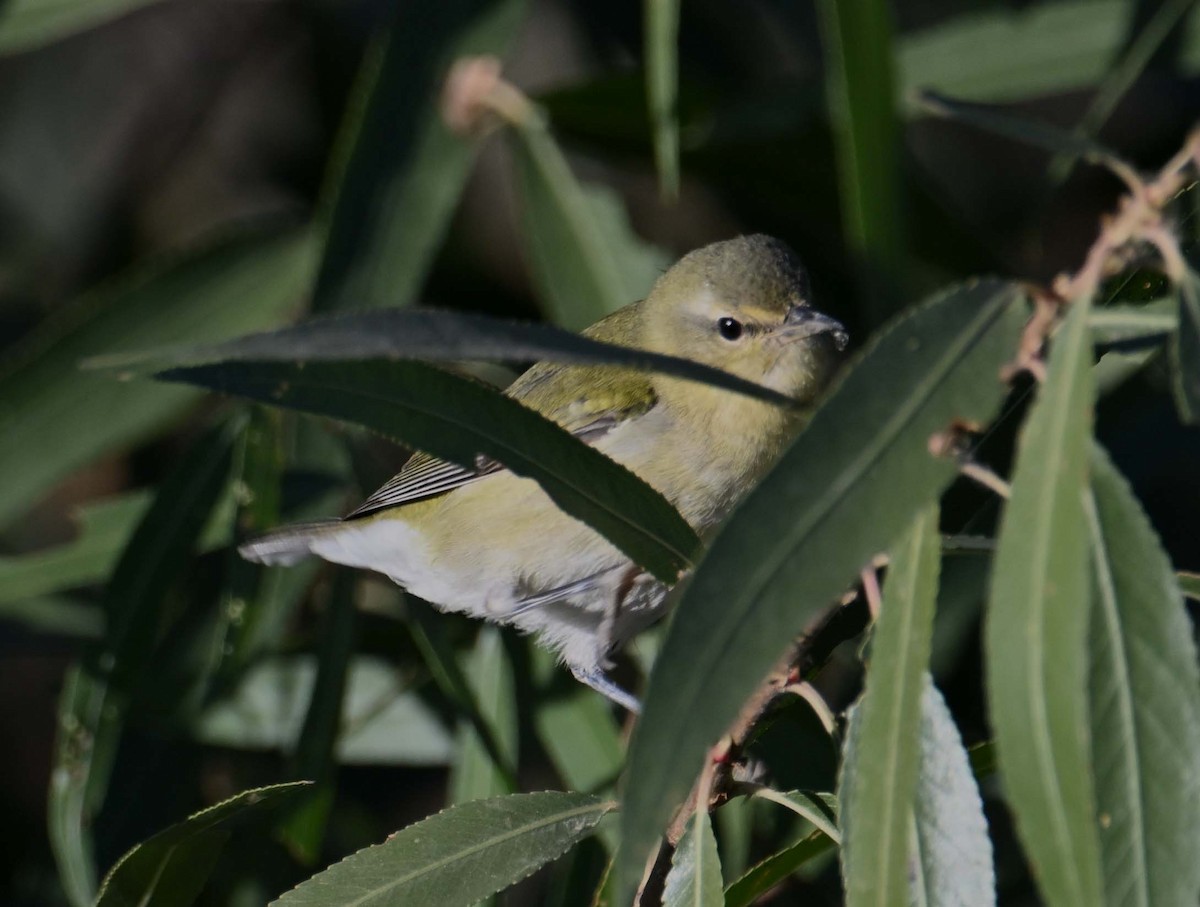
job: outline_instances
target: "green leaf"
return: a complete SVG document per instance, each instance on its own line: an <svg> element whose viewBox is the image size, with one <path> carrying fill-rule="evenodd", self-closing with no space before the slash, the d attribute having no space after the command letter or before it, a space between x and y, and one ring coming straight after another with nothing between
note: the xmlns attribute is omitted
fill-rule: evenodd
<svg viewBox="0 0 1200 907"><path fill-rule="evenodd" d="M836 845L829 837L819 832L814 832L758 863L740 878L728 886L725 893L725 907L747 907L759 903L759 899L773 889L807 863L831 850Z"/></svg>
<svg viewBox="0 0 1200 907"><path fill-rule="evenodd" d="M456 363L465 360L513 362L546 361L583 365L604 364L657 372L709 384L782 406L792 405L792 400L770 389L715 368L691 360L599 341L548 324L529 324L446 310L410 310L359 313L313 318L296 325L206 346L183 346L98 357L85 363L89 367L115 370L122 375L144 375L169 368L229 361L358 361L372 359L415 359Z"/></svg>
<svg viewBox="0 0 1200 907"><path fill-rule="evenodd" d="M1092 309L1089 324L1095 344L1107 344L1146 339L1156 339L1175 331L1178 326L1178 301L1173 297L1158 300L1142 305L1115 305Z"/></svg>
<svg viewBox="0 0 1200 907"><path fill-rule="evenodd" d="M615 807L615 803L584 794L540 792L472 802L452 807L390 836L385 843L361 850L289 891L272 903L281 907L329 907L352 904L363 907L416 903L425 907L463 907L519 881L590 834L600 819Z"/></svg>
<svg viewBox="0 0 1200 907"><path fill-rule="evenodd" d="M1200 423L1200 275L1189 268L1178 288L1178 328L1172 336L1170 348L1173 370L1172 390L1180 417L1186 424Z"/></svg>
<svg viewBox="0 0 1200 907"><path fill-rule="evenodd" d="M7 0L0 8L0 55L29 51L121 17L140 8L155 4L161 0Z"/></svg>
<svg viewBox="0 0 1200 907"><path fill-rule="evenodd" d="M752 796L782 805L811 823L834 843L841 844L842 835L838 828L838 800L834 795L800 790L781 792L765 787L761 787L754 791Z"/></svg>
<svg viewBox="0 0 1200 907"><path fill-rule="evenodd" d="M679 190L679 124L677 112L679 72L678 55L678 37L680 14L680 0L644 0L645 27L646 87L657 170L663 195L669 199L677 198Z"/></svg>
<svg viewBox="0 0 1200 907"><path fill-rule="evenodd" d="M342 159L332 167L336 198L314 300L316 310L408 305L418 293L450 223L475 154L476 142L453 133L443 120L438 102L450 66L462 56L505 53L524 15L526 0L446 0L400 6L381 54L370 54L341 134Z"/></svg>
<svg viewBox="0 0 1200 907"><path fill-rule="evenodd" d="M920 765L920 729L921 703L929 657L939 569L938 507L934 505L924 508L891 548L889 567L862 697L854 713L851 733L847 736L838 795L843 818L842 862L847 905L887 905L905 902L909 881L910 822Z"/></svg>
<svg viewBox="0 0 1200 907"><path fill-rule="evenodd" d="M1180 572L1176 574L1176 578L1183 595L1194 600L1200 601L1200 574L1184 572Z"/></svg>
<svg viewBox="0 0 1200 907"><path fill-rule="evenodd" d="M451 760L452 740L437 717L416 693L408 689L399 670L382 659L358 655L349 665L340 732L336 744L336 759L341 764L443 766ZM317 659L312 656L288 656L265 659L253 666L227 696L204 709L190 726L193 737L204 744L242 749L290 752L296 747L317 676Z"/></svg>
<svg viewBox="0 0 1200 907"><path fill-rule="evenodd" d="M861 566L895 539L921 508L936 499L957 473L954 464L929 455L928 439L956 419L984 423L997 408L1003 395L998 370L1015 349L1025 319L1019 290L1009 283L986 281L951 290L898 319L865 348L782 459L725 523L678 602L663 650L657 660L629 757L622 823L621 885L630 886L674 804L682 800L709 747L732 722L745 699L784 652L789 640L853 581Z"/></svg>
<svg viewBox="0 0 1200 907"><path fill-rule="evenodd" d="M1042 894L1050 907L1101 903L1099 852L1093 799L1087 718L1088 543L1084 507L1093 400L1091 343L1087 328L1090 301L1079 300L1056 335L1045 383L1027 420L1020 443L1010 499L1004 513L994 563L991 597L985 628L989 708L1006 795Z"/></svg>
<svg viewBox="0 0 1200 907"><path fill-rule="evenodd" d="M519 740L513 669L504 647L499 628L485 625L478 634L467 673L482 720L486 724L499 751L495 755L502 760L499 765L469 720L460 720L456 758L450 775L448 799L451 803L456 804L513 793L516 789L516 771Z"/></svg>
<svg viewBox="0 0 1200 907"><path fill-rule="evenodd" d="M278 323L298 305L310 277L315 245L309 232L226 243L149 275L133 277L78 301L59 317L48 319L0 368L0 398L7 402L0 415L0 435L22 441L0 447L0 474L22 477L0 485L0 525L9 524L69 473L101 455L142 440L198 400L198 395L185 389L138 383L114 382L110 376L77 371L79 360L123 349L187 342L209 342Z"/></svg>
<svg viewBox="0 0 1200 907"><path fill-rule="evenodd" d="M619 772L623 761L623 753L619 729L605 700L584 689L578 689L568 694L550 699L537 708L534 718L539 738L563 780L570 789L593 792L611 784Z"/></svg>
<svg viewBox="0 0 1200 907"><path fill-rule="evenodd" d="M667 256L634 236L618 196L610 190L597 186L583 186L577 181L538 109L530 104L527 115L514 125L512 146L522 206L522 226L535 286L554 323L578 330L628 304L643 298L669 262Z"/></svg>
<svg viewBox="0 0 1200 907"><path fill-rule="evenodd" d="M1139 503L1101 447L1092 447L1092 487L1086 510L1091 535L1096 594L1089 639L1090 667L1091 735L1106 903L1109 907L1192 906L1200 897L1200 866L1191 843L1200 832L1200 786L1196 779L1196 756L1200 751L1200 674L1192 631L1172 567Z"/></svg>
<svg viewBox="0 0 1200 907"><path fill-rule="evenodd" d="M903 98L915 100L915 90L930 87L947 95L981 101L1006 102L1092 87L1103 79L1127 42L1131 9L1128 0L1068 0L1059 2L1023 6L976 7L924 29L906 34L898 44L897 61ZM1194 74L1200 64L1200 45L1194 40L1194 27L1186 30L1178 63L1181 72Z"/></svg>
<svg viewBox="0 0 1200 907"><path fill-rule="evenodd" d="M930 91L921 91L918 96L920 103L925 110L938 116L963 123L992 134L1045 150L1093 161L1112 162L1128 168L1116 154L1085 136L1063 130L1049 124L1011 113L1000 107L958 100Z"/></svg>
<svg viewBox="0 0 1200 907"><path fill-rule="evenodd" d="M276 405L354 422L438 457L471 466L479 454L496 459L517 474L536 479L561 509L589 524L646 569L663 580L674 581L699 546L693 530L663 497L631 472L535 412L481 384L420 362L374 362L352 363L225 363L164 372L163 379L190 383ZM377 389L389 389L385 397Z"/></svg>
<svg viewBox="0 0 1200 907"><path fill-rule="evenodd" d="M911 902L928 907L988 906L996 904L995 873L993 867L992 848L982 802L962 740L946 705L930 677L926 674L920 706L920 757L913 811L913 857Z"/></svg>
<svg viewBox="0 0 1200 907"><path fill-rule="evenodd" d="M84 665L72 667L60 698L55 758L48 805L51 843L68 896L75 906L92 902L95 883L88 826L103 802L128 702L149 660L160 629L163 600L190 553L228 477L234 429L227 424L214 430L194 445L162 486L123 552L109 582L102 602L107 618L105 637Z"/></svg>
<svg viewBox="0 0 1200 907"><path fill-rule="evenodd" d="M11 621L21 626L27 631L88 639L98 639L103 635L104 616L99 607L92 603L79 601L63 596L47 596L34 598L21 598L12 602L0 602L0 620Z"/></svg>
<svg viewBox="0 0 1200 907"><path fill-rule="evenodd" d="M687 829L677 845L665 883L662 907L721 907L724 903L720 861L709 815L706 809L699 809L688 822Z"/></svg>
<svg viewBox="0 0 1200 907"><path fill-rule="evenodd" d="M7 613L6 604L100 582L110 574L135 527L148 508L151 495L150 491L135 491L83 506L79 512L80 529L76 538L59 546L15 556L0 556L0 613ZM197 544L197 551L211 551L228 543L230 517L235 502L230 494L218 503Z"/></svg>
<svg viewBox="0 0 1200 907"><path fill-rule="evenodd" d="M306 782L292 782L243 792L167 828L132 848L111 869L104 880L95 907L187 907L198 898L222 848L234 828L268 810L277 809L289 803L311 786Z"/></svg>
<svg viewBox="0 0 1200 907"><path fill-rule="evenodd" d="M862 0L852 3L823 0L818 4L826 68L825 77L838 167L840 206L846 242L856 257L864 309L873 324L879 324L893 313L897 286L905 265L905 240L900 159L900 135L895 103L896 96L890 8L884 0Z"/></svg>
<svg viewBox="0 0 1200 907"><path fill-rule="evenodd" d="M1087 109L1074 130L1075 135L1087 137L1096 135L1113 113L1121 99L1143 73L1167 38L1177 31L1180 20L1194 8L1195 0L1162 0L1134 40L1130 41L1120 57L1108 72L1095 92ZM1050 167L1051 180L1060 184L1069 173L1074 160L1073 155L1061 155Z"/></svg>
<svg viewBox="0 0 1200 907"><path fill-rule="evenodd" d="M335 751L342 721L349 669L355 646L356 634L356 604L354 596L355 578L350 570L338 570L333 581L321 627L317 656L317 671L303 725L289 764L289 775L316 781L316 786L289 814L281 825L282 836L304 862L312 862L319 855L329 814L332 809L336 771Z"/></svg>

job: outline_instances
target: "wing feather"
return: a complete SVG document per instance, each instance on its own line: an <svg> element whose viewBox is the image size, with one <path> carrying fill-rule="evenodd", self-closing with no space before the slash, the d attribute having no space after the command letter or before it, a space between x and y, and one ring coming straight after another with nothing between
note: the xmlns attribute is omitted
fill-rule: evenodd
<svg viewBox="0 0 1200 907"><path fill-rule="evenodd" d="M579 366L551 363L538 363L516 379L504 393L551 419L587 443L594 443L619 425L648 411L657 400L649 378L645 373L607 366ZM418 452L407 461L399 473L372 494L345 519L365 517L387 509L438 496L503 470L504 465L481 456L472 469ZM585 336L618 343L634 334L638 303L607 317L584 331Z"/></svg>

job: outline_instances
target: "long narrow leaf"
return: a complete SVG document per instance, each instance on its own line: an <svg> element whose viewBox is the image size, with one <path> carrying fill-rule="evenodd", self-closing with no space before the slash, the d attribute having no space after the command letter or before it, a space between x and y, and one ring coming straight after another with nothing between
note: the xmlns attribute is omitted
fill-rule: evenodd
<svg viewBox="0 0 1200 907"><path fill-rule="evenodd" d="M680 12L680 0L644 0L647 96L654 144L655 160L663 195L675 199L679 190L679 125L676 107L678 99L678 36Z"/></svg>
<svg viewBox="0 0 1200 907"><path fill-rule="evenodd" d="M995 557L990 605L985 634L989 707L1006 794L1042 894L1051 907L1101 903L1099 849L1095 818L1087 720L1086 642L1089 613L1087 530L1083 512L1092 405L1091 344L1087 329L1088 301L1077 301L1054 342L1046 383L1027 421Z"/></svg>
<svg viewBox="0 0 1200 907"><path fill-rule="evenodd" d="M449 781L449 802L457 804L514 793L516 789L515 773L519 741L513 670L498 628L487 625L480 630L471 657L468 675L480 713L499 751L493 756L469 720L460 720L457 753Z"/></svg>
<svg viewBox="0 0 1200 907"><path fill-rule="evenodd" d="M280 406L351 421L445 459L471 466L480 454L495 459L516 473L536 479L563 510L589 524L651 573L673 582L699 546L693 530L664 498L635 475L533 411L483 385L420 362L378 362L292 364L288 363L230 362L164 372L163 379L190 383Z"/></svg>
<svg viewBox="0 0 1200 907"><path fill-rule="evenodd" d="M526 0L442 0L434 3L403 4L391 26L382 58L368 60L363 99L350 106L351 113L341 141L350 147L345 164L335 165L336 198L313 305L318 310L406 305L414 301L448 227L474 157L475 142L451 132L438 108L442 85L452 64L461 56L504 53L523 16Z"/></svg>
<svg viewBox="0 0 1200 907"><path fill-rule="evenodd" d="M889 569L862 698L855 711L852 734L847 737L838 796L843 818L842 862L848 906L901 904L907 897L909 877L910 824L920 762L920 729L921 703L929 657L939 566L938 507L925 507L891 549Z"/></svg>
<svg viewBox="0 0 1200 907"><path fill-rule="evenodd" d="M194 865L198 860L208 872L228 835L235 827L265 811L279 808L292 801L310 786L305 782L292 782L243 792L227 800L199 812L140 843L123 856L105 876L95 907L138 907L149 904L183 907L193 902L209 872L195 874ZM192 883L185 896L176 873L181 870L190 870L189 879Z"/></svg>
<svg viewBox="0 0 1200 907"><path fill-rule="evenodd" d="M1178 289L1179 300L1178 311L1178 328L1173 335L1170 349L1173 369L1172 388L1178 412L1185 423L1194 424L1200 421L1200 275L1189 269Z"/></svg>
<svg viewBox="0 0 1200 907"><path fill-rule="evenodd" d="M864 308L872 324L879 324L892 314L897 280L901 278L905 260L900 168L900 144L896 100L890 5L882 0L859 0L851 3L823 0L818 4L822 28L822 46L826 61L826 82L838 164L840 206L846 240L856 257L861 280Z"/></svg>
<svg viewBox="0 0 1200 907"><path fill-rule="evenodd" d="M29 51L128 14L142 7L152 5L162 0L7 0L0 8L0 55Z"/></svg>
<svg viewBox="0 0 1200 907"><path fill-rule="evenodd" d="M690 360L599 341L551 325L523 323L446 310L409 310L361 313L315 318L287 328L245 336L210 346L183 346L98 357L88 361L88 367L112 369L122 376L142 375L171 368L227 361L355 361L371 359L415 359L452 362L467 360L511 362L548 361L572 364L605 364L663 373L724 388L752 397L785 406L792 402L779 393L726 372Z"/></svg>
<svg viewBox="0 0 1200 907"><path fill-rule="evenodd" d="M415 903L428 907L460 907L471 904L522 879L536 869L553 860L590 833L615 804L584 794L541 792L472 802L453 807L394 834L384 843L360 851L305 882L272 903L281 907L332 907L350 904L365 907Z"/></svg>
<svg viewBox="0 0 1200 907"><path fill-rule="evenodd" d="M989 907L997 902L991 845L983 805L968 756L950 713L931 678L925 676L920 712L920 765L913 811L914 849L910 902L925 907L956 907L969 904L973 907Z"/></svg>
<svg viewBox="0 0 1200 907"><path fill-rule="evenodd" d="M528 247L532 274L539 296L555 322L577 330L626 305L644 297L667 263L666 257L637 238L630 229L620 199L608 189L580 185L539 111L531 107L528 117L514 125L513 151L522 203L523 233Z"/></svg>
<svg viewBox="0 0 1200 907"><path fill-rule="evenodd" d="M716 840L708 812L702 808L694 814L674 853L672 865L666 879L662 907L721 907L724 903L721 870Z"/></svg>
<svg viewBox="0 0 1200 907"><path fill-rule="evenodd" d="M1010 284L988 280L941 295L896 321L865 349L781 460L724 525L679 602L664 647L655 664L643 714L631 748L622 816L621 893L629 890L673 805L683 799L706 750L730 724L743 701L786 649L789 639L845 589L863 564L893 541L921 508L936 499L955 474L954 464L930 456L928 439L956 418L983 423L995 411L1003 394L998 371L1014 349L1024 321L1019 291Z"/></svg>
<svg viewBox="0 0 1200 907"><path fill-rule="evenodd" d="M71 669L60 701L54 772L48 804L51 844L72 905L84 905L93 900L95 881L88 828L104 799L119 737L132 689L148 661L159 628L163 598L193 546L228 476L232 443L231 426L222 426L197 443L164 484L127 545L105 591L103 606L108 619L104 639L84 664Z"/></svg>
<svg viewBox="0 0 1200 907"><path fill-rule="evenodd" d="M142 439L200 398L193 391L150 384L115 382L108 376L78 371L79 360L120 350L178 343L214 342L233 335L278 324L298 304L311 276L315 245L309 232L228 242L152 274L138 276L76 302L67 316L47 320L0 368L0 398L6 402L0 414L0 436L21 439L21 443L0 446L0 474L22 478L0 484L0 526L9 523L67 474L101 455Z"/></svg>
<svg viewBox="0 0 1200 907"><path fill-rule="evenodd" d="M1200 782L1196 770L1196 754L1200 752L1200 674L1191 629L1172 568L1147 518L1122 476L1097 444L1092 450L1092 486L1087 509L1096 582L1090 641L1091 734L1106 900L1108 907L1142 907L1196 904L1200 897L1200 867L1190 843L1200 832Z"/></svg>

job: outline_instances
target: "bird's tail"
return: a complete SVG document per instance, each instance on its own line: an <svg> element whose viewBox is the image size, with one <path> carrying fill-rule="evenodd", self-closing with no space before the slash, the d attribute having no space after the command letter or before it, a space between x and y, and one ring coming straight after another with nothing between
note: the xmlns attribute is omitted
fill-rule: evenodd
<svg viewBox="0 0 1200 907"><path fill-rule="evenodd" d="M342 520L333 519L286 526L245 542L238 549L241 556L250 561L267 565L290 566L313 554L312 546L321 538L346 525Z"/></svg>

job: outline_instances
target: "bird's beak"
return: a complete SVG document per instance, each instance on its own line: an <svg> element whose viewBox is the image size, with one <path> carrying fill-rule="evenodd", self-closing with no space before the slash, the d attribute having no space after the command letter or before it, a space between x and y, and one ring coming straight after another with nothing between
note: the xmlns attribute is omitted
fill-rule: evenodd
<svg viewBox="0 0 1200 907"><path fill-rule="evenodd" d="M841 322L806 305L793 305L787 312L782 330L783 335L789 340L796 340L825 333L830 334L838 350L844 350L848 342L848 334Z"/></svg>

